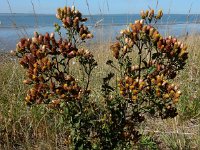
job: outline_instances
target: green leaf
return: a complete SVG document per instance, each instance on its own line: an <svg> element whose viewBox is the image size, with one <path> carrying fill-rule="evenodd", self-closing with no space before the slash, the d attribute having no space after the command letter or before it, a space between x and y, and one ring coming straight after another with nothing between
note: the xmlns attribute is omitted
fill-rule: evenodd
<svg viewBox="0 0 200 150"><path fill-rule="evenodd" d="M148 75L149 74L153 73L156 69L156 68L157 67L154 66L150 67L147 71Z"/></svg>

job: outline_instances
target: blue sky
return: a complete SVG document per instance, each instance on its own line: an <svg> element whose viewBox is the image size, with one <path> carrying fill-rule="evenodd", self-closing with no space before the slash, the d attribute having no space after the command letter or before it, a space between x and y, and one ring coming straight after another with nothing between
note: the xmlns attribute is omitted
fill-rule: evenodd
<svg viewBox="0 0 200 150"><path fill-rule="evenodd" d="M9 2L13 13L33 13L33 7L31 1L33 2L35 10L36 13L41 14L55 14L57 8L66 5L66 4L71 6L74 3L77 8L82 12L85 14L89 14L89 12L92 14L102 14L100 13L109 14L129 14L138 13L143 9L148 9L148 6L152 8L156 9L157 0L87 0L89 5L89 11L87 5L86 0L5 0L0 0L0 13L9 13L10 11L8 3ZM178 14L188 14L191 7L191 14L200 14L200 0L158 0L158 5L157 9L163 9L164 13L169 13L167 12Z"/></svg>

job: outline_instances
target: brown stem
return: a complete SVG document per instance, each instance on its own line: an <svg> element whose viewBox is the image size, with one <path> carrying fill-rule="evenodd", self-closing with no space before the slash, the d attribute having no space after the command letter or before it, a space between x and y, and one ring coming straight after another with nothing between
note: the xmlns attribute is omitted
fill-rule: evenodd
<svg viewBox="0 0 200 150"><path fill-rule="evenodd" d="M59 67L59 63L57 57L56 58L56 67L58 68L56 68L59 73L60 73Z"/></svg>
<svg viewBox="0 0 200 150"><path fill-rule="evenodd" d="M141 76L141 67L142 59L142 55L143 43L141 43L141 46L140 43L138 43L139 45L136 45L139 51L138 50L139 60L139 80Z"/></svg>
<svg viewBox="0 0 200 150"><path fill-rule="evenodd" d="M69 63L70 59L68 59L67 62L66 67L67 65L67 71L66 69L68 75L69 73Z"/></svg>
<svg viewBox="0 0 200 150"><path fill-rule="evenodd" d="M86 86L85 91L87 91L89 86L90 80L90 74L88 74L87 78L87 82Z"/></svg>
<svg viewBox="0 0 200 150"><path fill-rule="evenodd" d="M142 56L141 55L142 53L140 49L138 55L139 53L139 80L141 76L141 68Z"/></svg>

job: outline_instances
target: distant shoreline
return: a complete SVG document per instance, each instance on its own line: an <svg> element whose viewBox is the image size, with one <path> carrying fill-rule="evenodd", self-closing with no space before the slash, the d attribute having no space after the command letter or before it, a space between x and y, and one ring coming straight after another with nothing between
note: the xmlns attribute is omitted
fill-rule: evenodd
<svg viewBox="0 0 200 150"><path fill-rule="evenodd" d="M50 14L52 13L47 14L39 13L12 13L8 12L10 13L0 13L1 16L2 14L5 15L31 15L35 16L36 15L46 15L55 16L55 13ZM124 13L120 14L107 14L101 13L103 14L82 14L85 16L97 16L101 15L99 16L104 15L139 15L141 14L131 13L126 13L122 14ZM183 14L179 13L181 14L175 13L172 13L168 14L164 14L164 16L169 15L189 15L187 16L194 15L200 15L200 13L198 14Z"/></svg>
<svg viewBox="0 0 200 150"><path fill-rule="evenodd" d="M196 22L194 22L182 23L170 22L166 24L167 23L158 23L155 25L159 26L163 26L174 25L189 25L196 24L194 25L200 24L200 21ZM1 28L6 29L6 28L9 29L14 29L19 28L17 29L22 29L27 28L25 29L30 28L35 28L36 26L28 26L26 25L22 26L18 26L18 24L15 28L15 26L3 26L3 24L0 24L0 29L3 29ZM126 23L115 23L111 24L100 24L99 26L122 26L129 25ZM39 28L52 27L54 26L49 26L51 25L47 26L43 25L44 26L37 26ZM94 24L87 24L88 27L95 27Z"/></svg>

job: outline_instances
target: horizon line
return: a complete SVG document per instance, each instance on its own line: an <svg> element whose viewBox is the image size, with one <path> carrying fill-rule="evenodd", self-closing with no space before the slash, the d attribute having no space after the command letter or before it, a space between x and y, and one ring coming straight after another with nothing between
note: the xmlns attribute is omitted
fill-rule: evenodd
<svg viewBox="0 0 200 150"><path fill-rule="evenodd" d="M90 16L97 15L141 15L138 13L103 13L99 14L101 13L93 14L83 14L82 12L82 15ZM17 13L11 12L13 13L9 12L7 12L3 13L5 12L0 12L0 14L20 14L35 15L56 15L53 13L48 13L50 14L46 13L23 13L21 12ZM192 14L184 13L167 13L163 15L171 15L169 14L174 15L200 15L200 13L190 13Z"/></svg>

